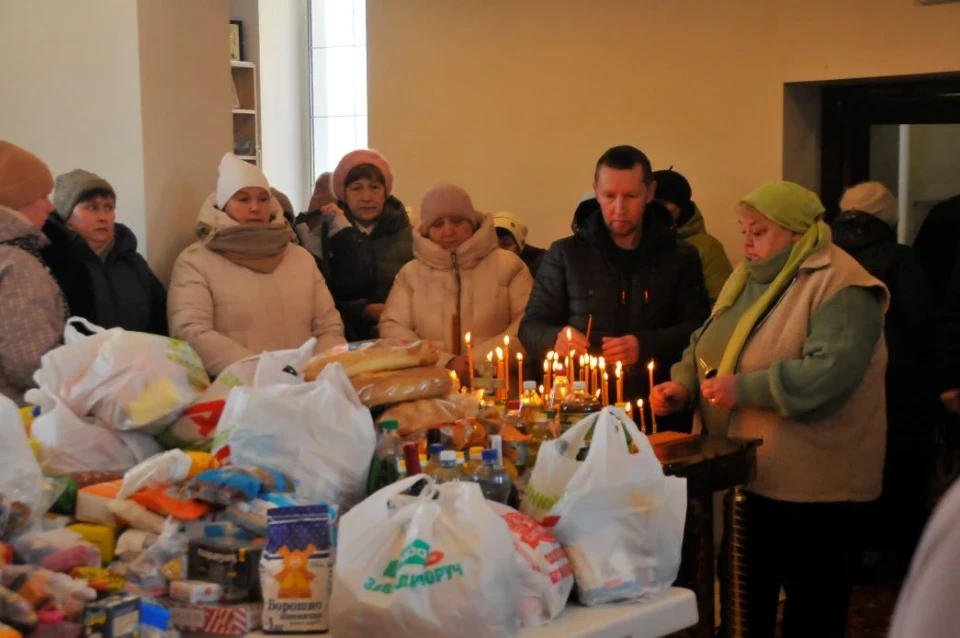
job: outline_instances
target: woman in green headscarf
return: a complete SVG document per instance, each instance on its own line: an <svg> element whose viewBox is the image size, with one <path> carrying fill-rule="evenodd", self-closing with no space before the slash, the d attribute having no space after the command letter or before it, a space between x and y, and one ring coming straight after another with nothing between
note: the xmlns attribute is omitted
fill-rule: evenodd
<svg viewBox="0 0 960 638"><path fill-rule="evenodd" d="M650 401L659 415L693 407L708 435L764 439L758 450L756 478L747 485L747 554L750 636L773 636L780 585L787 593L782 636L844 636L855 562L860 505L880 496L886 427L884 402L885 344L881 337L888 294L883 284L869 275L854 259L832 244L828 226L822 220L823 206L815 194L791 182L767 182L739 201L736 211L743 238L743 261L723 287L711 317L692 337L681 361L671 369L671 381L655 387Z"/></svg>

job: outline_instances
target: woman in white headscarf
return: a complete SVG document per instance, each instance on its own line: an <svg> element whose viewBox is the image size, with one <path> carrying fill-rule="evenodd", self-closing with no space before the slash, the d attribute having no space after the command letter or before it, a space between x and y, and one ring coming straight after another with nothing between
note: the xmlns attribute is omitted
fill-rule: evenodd
<svg viewBox="0 0 960 638"><path fill-rule="evenodd" d="M330 293L311 256L306 250L291 243L293 235L264 175L254 166L229 153L221 160L216 192L210 195L201 208L196 227L197 241L182 252L174 265L168 300L169 323L172 336L185 340L198 352L208 372L214 376L235 361L265 351L296 348L311 337L317 337L317 352L344 343L343 325Z"/></svg>

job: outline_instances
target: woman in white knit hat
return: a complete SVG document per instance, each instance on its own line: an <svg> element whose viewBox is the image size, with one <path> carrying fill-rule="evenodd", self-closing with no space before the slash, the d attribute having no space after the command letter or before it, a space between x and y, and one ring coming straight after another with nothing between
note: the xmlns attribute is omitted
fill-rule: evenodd
<svg viewBox="0 0 960 638"><path fill-rule="evenodd" d="M207 198L201 207L196 226L197 241L182 252L174 265L168 300L169 323L172 336L187 341L199 354L209 374L215 376L234 361L265 351L296 348L311 337L317 337L317 352L344 343L343 325L332 298L310 254L291 242L293 235L263 173L254 166L227 152L221 160L216 191Z"/></svg>
<svg viewBox="0 0 960 638"><path fill-rule="evenodd" d="M523 351L517 333L533 283L530 273L518 256L499 247L492 216L477 213L469 196L462 188L449 184L440 184L428 191L423 198L420 211L421 221L413 236L414 259L400 270L387 300L380 324L380 337L408 339L422 338L436 343L442 352L440 363L455 371L464 382L469 375L462 335L470 331L475 362L481 362L488 352L503 344L505 335L510 337L511 352ZM460 318L456 336L454 317Z"/></svg>

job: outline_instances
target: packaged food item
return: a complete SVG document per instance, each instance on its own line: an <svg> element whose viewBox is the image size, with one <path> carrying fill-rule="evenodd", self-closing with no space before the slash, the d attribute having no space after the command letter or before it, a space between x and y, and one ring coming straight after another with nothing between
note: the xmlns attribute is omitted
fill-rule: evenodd
<svg viewBox="0 0 960 638"><path fill-rule="evenodd" d="M61 550L72 547L83 541L81 536L77 533L66 529L57 529L53 530L42 531L23 534L14 540L13 545L14 551L20 562L30 565L38 564L47 557Z"/></svg>
<svg viewBox="0 0 960 638"><path fill-rule="evenodd" d="M33 607L28 601L18 594L4 587L0 587L0 622L7 624L26 631L33 629L39 622Z"/></svg>
<svg viewBox="0 0 960 638"><path fill-rule="evenodd" d="M198 521L186 523L184 527L184 531L190 540L205 539L216 539L239 540L250 541L254 540L255 536L243 528L228 520L222 520L218 521Z"/></svg>
<svg viewBox="0 0 960 638"><path fill-rule="evenodd" d="M99 524L77 523L66 527L68 529L77 533L85 540L91 543L98 548L103 562L108 563L112 561L115 552L116 544L116 529L105 525Z"/></svg>
<svg viewBox="0 0 960 638"><path fill-rule="evenodd" d="M198 604L219 602L223 600L223 589L219 584L193 580L171 581L169 595L171 599L193 604Z"/></svg>
<svg viewBox="0 0 960 638"><path fill-rule="evenodd" d="M220 463L218 459L208 452L194 451L187 451L185 452L192 462L186 478L190 479L207 470L220 467Z"/></svg>
<svg viewBox="0 0 960 638"><path fill-rule="evenodd" d="M115 553L116 557L125 562L132 561L156 541L159 534L138 529L128 529L119 536L116 544ZM162 532L162 522L161 520L160 532Z"/></svg>
<svg viewBox="0 0 960 638"><path fill-rule="evenodd" d="M70 574L75 578L80 578L86 580L90 588L101 594L110 595L114 595L123 593L126 581L125 577L110 569L97 567L77 567Z"/></svg>
<svg viewBox="0 0 960 638"><path fill-rule="evenodd" d="M128 592L153 597L166 596L169 590L169 581L174 577L182 577L181 571L187 553L189 542L186 536L179 531L179 525L175 523L167 524L158 540L131 563L126 572L127 583L126 588Z"/></svg>
<svg viewBox="0 0 960 638"><path fill-rule="evenodd" d="M209 513L211 505L188 497L180 493L180 488L175 486L170 487L142 489L131 496L131 500L154 512L163 516L169 516L182 521L193 521Z"/></svg>
<svg viewBox="0 0 960 638"><path fill-rule="evenodd" d="M437 367L420 367L388 372L367 373L351 377L351 382L361 401L367 408L403 402L441 397L449 394L453 384L447 370Z"/></svg>
<svg viewBox="0 0 960 638"><path fill-rule="evenodd" d="M185 479L192 465L192 459L180 449L173 449L149 458L133 467L124 474L122 486L117 498L128 498L142 488L154 488L165 487Z"/></svg>
<svg viewBox="0 0 960 638"><path fill-rule="evenodd" d="M140 615L140 638L166 638L170 623L171 614L168 610L159 605L143 601L141 604Z"/></svg>
<svg viewBox="0 0 960 638"><path fill-rule="evenodd" d="M77 580L71 575L55 573L33 565L17 565L3 568L3 586L28 594L35 609L55 605L64 609L67 619L73 620L81 617L85 605L97 599L97 592L84 580ZM97 568L77 568L80 570Z"/></svg>
<svg viewBox="0 0 960 638"><path fill-rule="evenodd" d="M291 492L294 488L292 481L282 473L276 470L257 466L230 466L207 470L196 476L185 486L183 493L186 497L200 500L204 502L226 506L242 501L249 501L264 493L273 492Z"/></svg>
<svg viewBox="0 0 960 638"><path fill-rule="evenodd" d="M165 598L162 603L170 613L172 625L179 631L234 636L242 636L260 629L261 625L262 604L258 602L230 603L207 603L199 604L187 603Z"/></svg>
<svg viewBox="0 0 960 638"><path fill-rule="evenodd" d="M107 509L120 521L134 528L154 534L162 534L165 518L151 511L141 505L129 499L116 499L106 502Z"/></svg>
<svg viewBox="0 0 960 638"><path fill-rule="evenodd" d="M83 621L85 635L103 638L135 638L139 637L140 613L140 599L137 595L125 594L109 597L92 603L85 608Z"/></svg>
<svg viewBox="0 0 960 638"><path fill-rule="evenodd" d="M521 593L520 608L521 622L524 627L545 625L559 615L565 607L574 583L573 566L563 548L551 532L529 517L510 507L488 500L487 504L507 523L513 542L516 560L521 577Z"/></svg>
<svg viewBox="0 0 960 638"><path fill-rule="evenodd" d="M273 633L327 632L329 619L327 608L331 591L334 554L332 539L332 518L328 506L322 505L273 509L268 513L269 531L267 546L260 563L260 573L263 596L263 623L265 631Z"/></svg>
<svg viewBox="0 0 960 638"><path fill-rule="evenodd" d="M85 541L80 541L75 545L55 552L45 557L39 564L43 568L60 573L68 573L75 568L84 566L99 567L102 563L101 555L96 546Z"/></svg>
<svg viewBox="0 0 960 638"><path fill-rule="evenodd" d="M244 542L221 539L205 539L189 541L189 555L187 561L189 579L212 583L220 585L223 591L223 600L233 602L250 600L259 585L259 563L263 550L263 546Z"/></svg>
<svg viewBox="0 0 960 638"><path fill-rule="evenodd" d="M443 424L450 424L475 414L477 409L477 401L474 394L450 394L444 397L432 399L423 399L401 403L388 407L380 417L378 423L390 420L398 421L398 432L401 437L406 437L423 429Z"/></svg>
<svg viewBox="0 0 960 638"><path fill-rule="evenodd" d="M108 482L89 485L80 489L77 494L75 516L78 521L106 525L112 527L117 527L117 521L107 505L111 500L116 499L122 486L122 480L113 480Z"/></svg>
<svg viewBox="0 0 960 638"><path fill-rule="evenodd" d="M439 350L431 343L423 340L411 341L404 341L381 339L347 344L333 348L313 358L307 365L304 376L305 380L310 382L316 379L327 365L339 362L347 376L352 377L366 373L399 370L424 366L433 366L439 361Z"/></svg>
<svg viewBox="0 0 960 638"><path fill-rule="evenodd" d="M288 507L309 504L303 500L287 494L268 494L248 502L234 504L224 511L224 516L226 520L248 531L256 536L263 537L267 535L268 524L267 517L269 510L279 507Z"/></svg>

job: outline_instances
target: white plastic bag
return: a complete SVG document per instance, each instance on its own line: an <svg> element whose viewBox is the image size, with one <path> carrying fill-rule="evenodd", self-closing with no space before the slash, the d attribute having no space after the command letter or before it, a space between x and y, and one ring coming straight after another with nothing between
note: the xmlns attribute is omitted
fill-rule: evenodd
<svg viewBox="0 0 960 638"><path fill-rule="evenodd" d="M519 630L519 577L507 525L487 504L478 485L459 481L436 486L431 482L416 500L393 499L425 476L420 474L377 491L341 519L331 607L331 632L345 636L427 636L468 635L472 637L516 635Z"/></svg>
<svg viewBox="0 0 960 638"><path fill-rule="evenodd" d="M527 488L523 511L551 526L557 538L564 546L574 566L579 600L587 605L634 599L659 592L670 586L676 577L679 565L686 506L686 479L665 476L649 442L622 410L608 406L601 412L581 420L557 440L542 445ZM594 433L585 461L576 461L576 455L592 426ZM624 432L631 437L639 450L631 455Z"/></svg>
<svg viewBox="0 0 960 638"><path fill-rule="evenodd" d="M283 370L289 366L301 376L315 348L316 338L311 338L298 349L267 352L240 360L227 367L213 382L159 438L166 447L191 447L211 441L222 414L228 396L232 388L244 386L262 387L278 384L302 384L302 379Z"/></svg>
<svg viewBox="0 0 960 638"><path fill-rule="evenodd" d="M118 500L128 498L141 489L148 488L165 487L183 480L187 477L193 460L181 450L175 449L151 457L139 463L125 473L122 486L117 496Z"/></svg>
<svg viewBox="0 0 960 638"><path fill-rule="evenodd" d="M61 400L54 399L54 407L36 418L32 426L32 437L41 443L46 474L60 474L92 470L115 471L126 471L141 461L161 452L161 448L153 437L139 432L117 432L110 429L94 418L79 419Z"/></svg>
<svg viewBox="0 0 960 638"><path fill-rule="evenodd" d="M294 479L297 494L314 501L348 507L362 500L376 438L370 413L360 402L355 391L339 365L328 366L316 381L297 385L275 385L264 388L238 387L231 390L214 438L213 453L224 464L265 466L282 472Z"/></svg>
<svg viewBox="0 0 960 638"><path fill-rule="evenodd" d="M52 396L61 399L76 415L97 417L109 427L118 430L140 430L156 434L177 419L210 383L198 355L187 343L166 337L114 328L105 331L82 320L70 319L64 333L65 344L43 355L41 368L34 375L39 389L29 390L26 397L29 402L50 408ZM95 334L88 336L80 334L79 324Z"/></svg>
<svg viewBox="0 0 960 638"><path fill-rule="evenodd" d="M0 488L9 480L24 480L30 482L39 482L43 480L43 474L34 454L25 431L24 424L16 404L4 395L0 395Z"/></svg>

